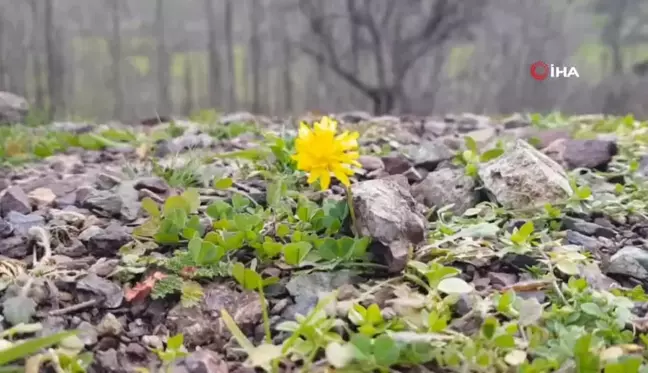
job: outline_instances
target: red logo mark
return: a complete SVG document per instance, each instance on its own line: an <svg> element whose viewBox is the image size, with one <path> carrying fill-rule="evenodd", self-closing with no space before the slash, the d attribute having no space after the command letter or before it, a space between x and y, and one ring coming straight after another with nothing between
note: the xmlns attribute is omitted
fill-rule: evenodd
<svg viewBox="0 0 648 373"><path fill-rule="evenodd" d="M537 61L530 66L530 73L533 78L540 81L545 79L549 76L550 70L548 65L542 61Z"/></svg>

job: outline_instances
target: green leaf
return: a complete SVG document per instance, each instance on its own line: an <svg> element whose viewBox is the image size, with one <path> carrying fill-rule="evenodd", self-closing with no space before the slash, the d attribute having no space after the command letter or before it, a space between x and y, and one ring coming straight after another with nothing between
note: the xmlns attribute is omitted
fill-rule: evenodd
<svg viewBox="0 0 648 373"><path fill-rule="evenodd" d="M266 256L270 258L273 258L280 254L282 250L283 246L282 244L277 242L271 241L264 241L262 245L263 251Z"/></svg>
<svg viewBox="0 0 648 373"><path fill-rule="evenodd" d="M466 148L471 151L475 154L477 154L479 153L477 144L475 140L470 136L465 136L464 140L465 142Z"/></svg>
<svg viewBox="0 0 648 373"><path fill-rule="evenodd" d="M526 239L534 232L534 226L533 222L529 220L525 224L520 227L519 231L518 231L521 236Z"/></svg>
<svg viewBox="0 0 648 373"><path fill-rule="evenodd" d="M211 204L207 207L206 212L208 216L214 219L221 219L225 217L228 213L232 211L232 206L224 201L220 200L216 200Z"/></svg>
<svg viewBox="0 0 648 373"><path fill-rule="evenodd" d="M372 355L372 339L365 335L357 333L351 336L350 343L355 347L356 351L356 357L365 360Z"/></svg>
<svg viewBox="0 0 648 373"><path fill-rule="evenodd" d="M190 211L190 206L186 200L181 196L172 196L167 198L164 204L163 212L165 217L171 214L171 212L177 209L183 210L184 212L189 213Z"/></svg>
<svg viewBox="0 0 648 373"><path fill-rule="evenodd" d="M237 211L241 211L248 207L251 203L249 199L237 193L235 193L232 197L232 204L233 208Z"/></svg>
<svg viewBox="0 0 648 373"><path fill-rule="evenodd" d="M605 314L597 304L593 303L585 303L581 304L581 311L590 315L603 318Z"/></svg>
<svg viewBox="0 0 648 373"><path fill-rule="evenodd" d="M310 251L313 246L308 242L300 241L302 242L297 242L286 244L283 249L284 257L287 264L292 265L298 265L306 256Z"/></svg>
<svg viewBox="0 0 648 373"><path fill-rule="evenodd" d="M182 197L186 200L186 202L188 205L188 209L187 213L194 213L197 211L200 206L200 195L197 190L193 188L190 188L186 190L186 191L182 193Z"/></svg>
<svg viewBox="0 0 648 373"><path fill-rule="evenodd" d="M374 340L373 345L373 355L377 364L384 367L389 367L397 363L399 359L400 355L400 347L396 344L392 338L385 334L382 334Z"/></svg>
<svg viewBox="0 0 648 373"><path fill-rule="evenodd" d="M486 318L483 323L481 329L482 334L488 339L491 339L494 335L499 323L496 318L495 318L491 316L491 317Z"/></svg>
<svg viewBox="0 0 648 373"><path fill-rule="evenodd" d="M333 260L339 258L338 243L335 239L331 238L325 238L319 245L317 248L319 255L325 260Z"/></svg>
<svg viewBox="0 0 648 373"><path fill-rule="evenodd" d="M278 178L269 184L267 188L266 197L267 203L271 206L278 206L282 200L282 196L287 192L287 187L282 179Z"/></svg>
<svg viewBox="0 0 648 373"><path fill-rule="evenodd" d="M0 355L0 366L3 366L9 363L16 361L34 354L38 352L42 349L50 347L57 344L67 337L76 335L76 331L67 331L44 337L31 339L15 345L2 351Z"/></svg>
<svg viewBox="0 0 648 373"><path fill-rule="evenodd" d="M500 148L495 148L487 151L480 155L480 162L487 162L491 160L495 159L502 155L504 153L504 149Z"/></svg>
<svg viewBox="0 0 648 373"><path fill-rule="evenodd" d="M170 337L167 341L167 349L174 350L178 350L182 348L183 346L184 339L184 335L181 333L179 333L174 336Z"/></svg>
<svg viewBox="0 0 648 373"><path fill-rule="evenodd" d="M203 241L200 249L200 253L196 261L196 263L200 265L204 265L213 264L219 261L225 254L225 250L221 247L216 245L211 242L207 241Z"/></svg>
<svg viewBox="0 0 648 373"><path fill-rule="evenodd" d="M241 263L237 263L232 266L232 275L239 284L244 288L248 290L257 290L263 283L260 275L253 270L246 268Z"/></svg>
<svg viewBox="0 0 648 373"><path fill-rule="evenodd" d="M277 237L284 237L286 236L290 233L290 229L288 225L280 223L280 224L277 225L276 229L276 233Z"/></svg>
<svg viewBox="0 0 648 373"><path fill-rule="evenodd" d="M155 218L159 218L161 215L160 211L156 202L151 199L150 197L145 197L141 202L142 207L151 217Z"/></svg>
<svg viewBox="0 0 648 373"><path fill-rule="evenodd" d="M514 337L508 334L503 334L496 337L495 336L494 342L497 347L502 348L506 348L506 349L515 347L515 342Z"/></svg>
<svg viewBox="0 0 648 373"><path fill-rule="evenodd" d="M233 180L230 178L222 178L220 179L215 179L213 183L213 188L221 190L225 190L233 186Z"/></svg>
<svg viewBox="0 0 648 373"><path fill-rule="evenodd" d="M471 292L474 290L472 286L462 279L457 277L448 278L442 279L439 283L437 287L438 290L446 294L466 294Z"/></svg>
<svg viewBox="0 0 648 373"><path fill-rule="evenodd" d="M372 325L378 325L384 322L379 306L376 304L371 304L367 309L365 320Z"/></svg>

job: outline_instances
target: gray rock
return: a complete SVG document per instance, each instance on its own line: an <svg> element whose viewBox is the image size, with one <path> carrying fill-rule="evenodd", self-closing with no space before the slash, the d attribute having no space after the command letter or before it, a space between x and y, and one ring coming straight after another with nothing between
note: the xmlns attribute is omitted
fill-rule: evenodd
<svg viewBox="0 0 648 373"><path fill-rule="evenodd" d="M523 140L517 140L514 146L499 157L481 166L478 173L486 188L491 194L503 207L511 209L520 209L563 201L573 193L569 184L567 176L562 168L554 161L534 148Z"/></svg>
<svg viewBox="0 0 648 373"><path fill-rule="evenodd" d="M109 190L118 185L122 180L117 176L105 173L99 173L95 183L97 187L101 190Z"/></svg>
<svg viewBox="0 0 648 373"><path fill-rule="evenodd" d="M287 283L286 288L291 296L295 298L295 305L291 306L287 312L293 316L297 313L304 315L308 314L317 303L320 294L328 293L346 284L350 284L358 282L358 278L353 276L353 272L346 270L331 272L314 272L293 277Z"/></svg>
<svg viewBox="0 0 648 373"><path fill-rule="evenodd" d="M93 191L83 202L83 207L93 210L96 213L108 217L119 217L121 213L123 202L120 196L110 191Z"/></svg>
<svg viewBox="0 0 648 373"><path fill-rule="evenodd" d="M413 165L403 156L399 154L395 155L386 156L381 159L384 165L384 169L389 175L402 174L409 170Z"/></svg>
<svg viewBox="0 0 648 373"><path fill-rule="evenodd" d="M235 123L256 123L256 116L248 112L237 112L224 115L219 118L219 122L222 124L227 125Z"/></svg>
<svg viewBox="0 0 648 373"><path fill-rule="evenodd" d="M368 122L372 120L372 116L368 113L363 111L350 111L352 112L347 112L334 115L337 119L344 123L353 123Z"/></svg>
<svg viewBox="0 0 648 373"><path fill-rule="evenodd" d="M1 218L0 219L0 238L6 238L10 236L13 232L13 228L10 223Z"/></svg>
<svg viewBox="0 0 648 373"><path fill-rule="evenodd" d="M12 211L7 214L7 219L9 223L13 226L15 234L26 235L28 231L31 227L44 225L45 221L43 217L39 215L33 214L26 215L13 211Z"/></svg>
<svg viewBox="0 0 648 373"><path fill-rule="evenodd" d="M198 305L190 308L186 308L179 304L169 311L166 321L166 325L172 333L183 333L186 347L191 347L213 343L222 346L228 341L231 335L220 318L220 311L224 309L230 314L238 326L247 334L251 334L261 319L262 313L260 298L256 292L249 291L241 292L219 284L208 285L205 291L205 295Z"/></svg>
<svg viewBox="0 0 648 373"><path fill-rule="evenodd" d="M165 193L169 190L169 186L167 182L163 179L159 177L147 177L138 179L134 185L134 189L139 190L143 189L147 189L155 193L161 194Z"/></svg>
<svg viewBox="0 0 648 373"><path fill-rule="evenodd" d="M7 124L24 123L26 117L29 110L29 104L25 98L9 92L4 91L0 91L0 125Z"/></svg>
<svg viewBox="0 0 648 373"><path fill-rule="evenodd" d="M110 281L100 277L93 273L90 273L78 281L76 285L77 289L90 292L97 295L103 296L104 302L104 306L108 308L118 308L122 303L124 295L122 288L118 285Z"/></svg>
<svg viewBox="0 0 648 373"><path fill-rule="evenodd" d="M78 337L81 339L86 346L91 346L95 345L98 341L98 334L96 329L90 322L82 321L77 328L79 331Z"/></svg>
<svg viewBox="0 0 648 373"><path fill-rule="evenodd" d="M25 193L20 187L16 186L12 186L4 190L4 194L0 198L0 215L5 216L10 212L13 211L23 214L27 214L31 213L32 209L28 196Z"/></svg>
<svg viewBox="0 0 648 373"><path fill-rule="evenodd" d="M29 241L26 236L13 236L0 240L0 255L2 255L11 258L20 259L24 258L27 254L29 250Z"/></svg>
<svg viewBox="0 0 648 373"><path fill-rule="evenodd" d="M140 210L141 204L139 201L139 195L138 191L134 187L136 183L131 181L127 182L121 183L116 192L122 202L122 206L120 210L121 219L128 222L134 221L138 216Z"/></svg>
<svg viewBox="0 0 648 373"><path fill-rule="evenodd" d="M609 238L616 238L616 232L611 228L602 226L598 224L584 221L584 220L572 218L567 216L562 219L563 225L566 229L570 229L586 235L593 236L601 236Z"/></svg>
<svg viewBox="0 0 648 373"><path fill-rule="evenodd" d="M581 246L591 252L596 254L603 246L603 244L595 238L587 236L575 231L569 230L566 233L566 241L570 244Z"/></svg>
<svg viewBox="0 0 648 373"><path fill-rule="evenodd" d="M557 139L542 151L564 167L569 169L582 168L605 169L614 156L618 153L618 149L615 141L604 140Z"/></svg>
<svg viewBox="0 0 648 373"><path fill-rule="evenodd" d="M610 258L610 262L606 272L609 274L619 274L629 276L644 281L648 280L648 251L642 249L637 247L629 246L621 249Z"/></svg>
<svg viewBox="0 0 648 373"><path fill-rule="evenodd" d="M419 145L413 145L407 148L407 153L413 161L416 167L420 167L430 171L434 170L440 162L453 158L455 154L453 150L445 143L444 139L439 138L431 141L424 141Z"/></svg>
<svg viewBox="0 0 648 373"><path fill-rule="evenodd" d="M411 245L416 245L423 241L426 223L424 218L416 209L416 203L409 191L409 186L405 177L401 175L396 175L384 179L364 181L351 186L359 233L372 238L378 245L374 245L375 253L381 261L385 262L391 272L399 272L405 268L408 253Z"/></svg>
<svg viewBox="0 0 648 373"><path fill-rule="evenodd" d="M105 257L115 255L121 247L131 241L131 235L126 232L121 226L110 226L104 230L98 231L90 237L89 236L87 247L91 254L100 257Z"/></svg>
<svg viewBox="0 0 648 373"><path fill-rule="evenodd" d="M385 165L384 164L380 157L368 155L361 155L358 160L358 162L362 165L363 169L367 170L368 171L373 171L381 169L383 169Z"/></svg>
<svg viewBox="0 0 648 373"><path fill-rule="evenodd" d="M473 178L466 175L463 169L454 169L444 168L430 173L420 184L416 185L412 188L412 194L416 200L431 208L434 207L440 208L450 204L454 204L451 210L457 215L463 214L467 209L475 206L479 202L479 197L475 190L476 184Z"/></svg>
<svg viewBox="0 0 648 373"><path fill-rule="evenodd" d="M190 354L190 355L174 363L170 368L169 373L229 373L228 363L216 352L208 350L200 350Z"/></svg>
<svg viewBox="0 0 648 373"><path fill-rule="evenodd" d="M97 326L97 331L100 336L104 336L108 335L113 336L119 336L123 331L123 326L120 321L116 318L114 314L110 313L107 313L100 322Z"/></svg>

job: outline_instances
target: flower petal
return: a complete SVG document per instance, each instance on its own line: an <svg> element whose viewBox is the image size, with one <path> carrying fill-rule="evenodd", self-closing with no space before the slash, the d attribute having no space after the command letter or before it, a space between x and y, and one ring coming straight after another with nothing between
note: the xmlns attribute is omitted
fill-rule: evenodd
<svg viewBox="0 0 648 373"><path fill-rule="evenodd" d="M322 172L320 178L320 185L322 190L326 190L329 189L331 181L330 171L329 173L328 170L326 170Z"/></svg>

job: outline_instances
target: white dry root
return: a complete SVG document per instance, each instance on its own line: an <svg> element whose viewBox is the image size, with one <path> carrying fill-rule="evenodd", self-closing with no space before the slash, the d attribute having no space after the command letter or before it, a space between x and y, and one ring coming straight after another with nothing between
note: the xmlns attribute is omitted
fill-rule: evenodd
<svg viewBox="0 0 648 373"><path fill-rule="evenodd" d="M35 226L28 229L28 236L44 249L44 253L40 260L37 259L37 251L34 247L33 260L33 267L36 268L41 266L49 260L52 256L52 252L50 240L50 236L48 232L45 228L39 226Z"/></svg>

